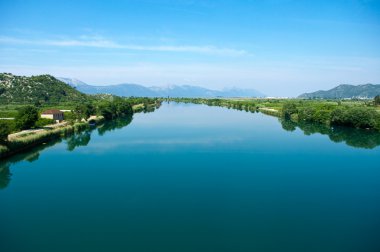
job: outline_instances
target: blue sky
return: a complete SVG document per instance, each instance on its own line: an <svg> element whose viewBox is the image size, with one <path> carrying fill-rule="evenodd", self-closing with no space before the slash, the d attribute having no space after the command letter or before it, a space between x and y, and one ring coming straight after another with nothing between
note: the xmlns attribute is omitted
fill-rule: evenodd
<svg viewBox="0 0 380 252"><path fill-rule="evenodd" d="M295 96L303 92L330 88L341 83L380 83L380 1L373 0L317 1L282 0L240 1L143 0L137 1L37 1L0 0L0 71L23 75L50 74L57 76L77 78L87 83L100 85L122 83L137 83L149 86L154 85L162 86L176 84L187 84L219 89L226 87L254 88L273 96Z"/></svg>

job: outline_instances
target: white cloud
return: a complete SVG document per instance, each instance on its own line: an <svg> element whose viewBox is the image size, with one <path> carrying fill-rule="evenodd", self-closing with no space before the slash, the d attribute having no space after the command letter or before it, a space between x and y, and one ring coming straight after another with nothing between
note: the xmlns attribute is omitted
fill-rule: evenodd
<svg viewBox="0 0 380 252"><path fill-rule="evenodd" d="M98 36L92 37L86 36L82 36L78 39L67 39L45 40L39 40L21 39L12 37L8 37L0 36L0 43L5 44L20 44L27 45L46 46L69 47L92 47L97 48L120 49L138 51L145 51L168 52L181 52L194 53L209 54L225 56L241 56L249 54L245 50L241 50L229 48L224 48L208 45L201 46L185 45L145 45L125 44L121 44Z"/></svg>

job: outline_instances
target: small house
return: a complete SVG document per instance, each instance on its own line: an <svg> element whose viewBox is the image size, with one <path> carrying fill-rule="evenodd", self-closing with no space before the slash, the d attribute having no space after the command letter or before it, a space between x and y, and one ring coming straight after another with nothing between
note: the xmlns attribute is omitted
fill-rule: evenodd
<svg viewBox="0 0 380 252"><path fill-rule="evenodd" d="M50 109L52 110L47 110L42 112L41 114L41 118L46 118L55 120L57 122L62 122L60 121L64 120L64 116L62 111L54 109Z"/></svg>

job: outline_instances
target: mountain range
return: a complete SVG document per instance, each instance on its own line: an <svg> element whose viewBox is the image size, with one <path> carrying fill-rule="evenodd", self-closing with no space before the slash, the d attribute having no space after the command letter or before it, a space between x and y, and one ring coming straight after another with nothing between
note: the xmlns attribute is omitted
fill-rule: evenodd
<svg viewBox="0 0 380 252"><path fill-rule="evenodd" d="M356 85L342 84L329 90L324 91L322 90L310 93L301 94L298 98L309 99L347 99L358 98L360 99L373 98L378 95L380 95L380 84L368 84Z"/></svg>
<svg viewBox="0 0 380 252"><path fill-rule="evenodd" d="M262 93L253 89L243 89L235 88L219 90L213 90L197 86L185 85L174 85L163 87L147 87L142 85L125 83L123 84L99 86L88 84L76 79L58 77L56 78L75 88L79 91L88 94L97 94L104 93L127 97L131 96L140 97L175 97L198 98L225 97L267 97Z"/></svg>
<svg viewBox="0 0 380 252"><path fill-rule="evenodd" d="M147 97L187 97L191 98L196 97L202 98L223 97L266 97L262 93L251 89L240 89L236 88L219 91L196 86L182 85L184 86L148 87L136 84L124 84L105 86L100 86L90 85L76 79L62 78L56 78L50 75L41 75L28 77L14 75L10 73L0 73L0 104L19 103L54 103L76 101L85 101L91 98L97 98L94 96L87 96L86 94L100 94L124 96ZM380 84L373 84L353 85L343 84L329 90L302 94L297 98L310 99L332 99L373 98L380 94Z"/></svg>

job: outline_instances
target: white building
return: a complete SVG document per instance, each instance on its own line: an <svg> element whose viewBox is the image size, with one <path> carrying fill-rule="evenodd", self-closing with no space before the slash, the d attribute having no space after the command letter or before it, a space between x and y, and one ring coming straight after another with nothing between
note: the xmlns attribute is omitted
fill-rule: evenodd
<svg viewBox="0 0 380 252"><path fill-rule="evenodd" d="M60 121L64 120L64 116L62 111L54 109L50 109L52 110L47 110L42 112L41 114L41 118L46 118L55 120L57 122L62 122Z"/></svg>

